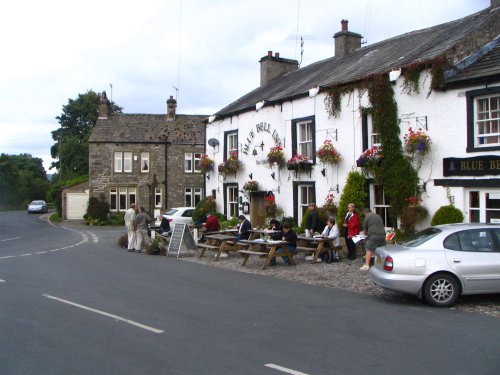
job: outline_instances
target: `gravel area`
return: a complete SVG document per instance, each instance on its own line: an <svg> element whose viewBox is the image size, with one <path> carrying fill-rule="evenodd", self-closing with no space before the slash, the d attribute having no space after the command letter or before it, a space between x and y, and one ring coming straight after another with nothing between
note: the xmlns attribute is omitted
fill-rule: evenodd
<svg viewBox="0 0 500 375"><path fill-rule="evenodd" d="M262 270L264 259L260 259L256 256L251 256L245 267L241 267L242 259L239 255L232 253L226 258L222 258L218 261L214 261L212 252L207 251L203 258L199 258L191 252L191 254L181 254L179 259L227 269L304 283L308 284L341 289L378 297L393 301L397 303L415 305L425 305L420 300L413 296L390 291L380 288L372 282L367 272L358 270L362 265L361 259L357 259L351 262L343 259L341 262L328 264L324 263L318 263L314 265L304 259L302 253L296 256L296 266L287 266L278 257L277 266ZM500 318L500 293L491 295L461 296L455 306L450 308L459 311L484 314L493 317Z"/></svg>

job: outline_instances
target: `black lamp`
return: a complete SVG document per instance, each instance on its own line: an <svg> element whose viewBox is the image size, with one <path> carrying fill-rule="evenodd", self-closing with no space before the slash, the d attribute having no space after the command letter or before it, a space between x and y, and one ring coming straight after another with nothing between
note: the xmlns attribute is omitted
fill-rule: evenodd
<svg viewBox="0 0 500 375"><path fill-rule="evenodd" d="M206 176L207 180L210 180L210 176L208 173Z"/></svg>
<svg viewBox="0 0 500 375"><path fill-rule="evenodd" d="M271 175L272 178L275 179L275 172L272 172Z"/></svg>
<svg viewBox="0 0 500 375"><path fill-rule="evenodd" d="M326 174L326 170L324 167L321 171L321 173L323 176L324 178Z"/></svg>
<svg viewBox="0 0 500 375"><path fill-rule="evenodd" d="M249 176L250 180L253 180L253 174L251 173L247 176Z"/></svg>

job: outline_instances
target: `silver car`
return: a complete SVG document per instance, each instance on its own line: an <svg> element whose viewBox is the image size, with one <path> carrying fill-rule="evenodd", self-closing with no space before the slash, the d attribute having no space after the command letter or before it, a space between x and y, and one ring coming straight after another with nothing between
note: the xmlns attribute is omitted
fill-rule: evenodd
<svg viewBox="0 0 500 375"><path fill-rule="evenodd" d="M46 202L42 200L35 200L30 203L27 208L28 214L35 213L46 213L48 212L48 208Z"/></svg>
<svg viewBox="0 0 500 375"><path fill-rule="evenodd" d="M414 238L401 244L387 245L376 249L374 266L370 270L370 276L376 284L384 288L396 291L413 294L434 306L450 306L455 303L460 294L475 294L500 293L500 225L488 224L470 224L442 225L428 228L416 234Z"/></svg>

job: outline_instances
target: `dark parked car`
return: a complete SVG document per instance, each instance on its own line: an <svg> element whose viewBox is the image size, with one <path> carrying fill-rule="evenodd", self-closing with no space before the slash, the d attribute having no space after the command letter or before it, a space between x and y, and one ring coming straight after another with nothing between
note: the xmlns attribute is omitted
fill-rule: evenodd
<svg viewBox="0 0 500 375"><path fill-rule="evenodd" d="M32 201L28 206L28 214L35 213L46 213L48 212L48 208L46 202L42 200L34 200L36 201Z"/></svg>

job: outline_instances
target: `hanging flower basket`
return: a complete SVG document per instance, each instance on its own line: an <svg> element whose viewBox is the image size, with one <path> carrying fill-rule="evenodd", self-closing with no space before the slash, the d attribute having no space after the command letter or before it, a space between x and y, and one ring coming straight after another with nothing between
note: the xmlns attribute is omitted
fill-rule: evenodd
<svg viewBox="0 0 500 375"><path fill-rule="evenodd" d="M384 156L382 152L382 148L379 146L372 146L372 147L364 151L360 156L356 162L357 166L362 168L368 171L372 171L377 168L380 164Z"/></svg>
<svg viewBox="0 0 500 375"><path fill-rule="evenodd" d="M316 154L321 163L333 165L338 163L341 159L340 153L335 149L331 141L332 140L325 140L323 144L319 149Z"/></svg>
<svg viewBox="0 0 500 375"><path fill-rule="evenodd" d="M224 175L231 174L236 174L241 167L241 161L238 160L238 154L236 151L232 151L234 152L231 152L229 157L222 163L218 165L218 171L219 173Z"/></svg>
<svg viewBox="0 0 500 375"><path fill-rule="evenodd" d="M298 154L289 159L287 163L287 169L300 172L301 171L310 171L312 168L312 163L308 158L303 155Z"/></svg>
<svg viewBox="0 0 500 375"><path fill-rule="evenodd" d="M273 195L265 195L264 198L265 218L274 218L276 215L277 210L277 206L275 202L275 196Z"/></svg>
<svg viewBox="0 0 500 375"><path fill-rule="evenodd" d="M267 156L267 160L270 167L274 165L276 165L280 168L282 168L285 164L285 158L284 154L283 149L282 147L278 145L279 146L272 147L268 153Z"/></svg>
<svg viewBox="0 0 500 375"><path fill-rule="evenodd" d="M254 180L250 180L245 183L243 187L243 190L251 192L252 191L257 191L258 187L258 182Z"/></svg>
<svg viewBox="0 0 500 375"><path fill-rule="evenodd" d="M416 131L415 131L410 127L407 134L405 134L404 139L404 149L407 154L412 155L416 155L423 156L430 151L431 140L429 136L420 128Z"/></svg>
<svg viewBox="0 0 500 375"><path fill-rule="evenodd" d="M214 161L211 159L206 155L202 155L200 159L200 169L202 173L206 173L212 171L214 168Z"/></svg>

